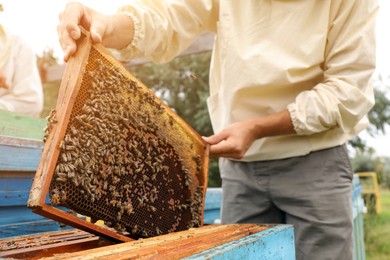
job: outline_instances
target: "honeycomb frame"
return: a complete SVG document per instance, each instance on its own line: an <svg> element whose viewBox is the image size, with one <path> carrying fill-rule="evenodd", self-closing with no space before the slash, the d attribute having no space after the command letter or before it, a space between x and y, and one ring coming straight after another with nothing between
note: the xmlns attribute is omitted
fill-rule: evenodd
<svg viewBox="0 0 390 260"><path fill-rule="evenodd" d="M207 185L208 157L209 147L201 137L173 111L160 100L155 94L132 75L101 44L93 45L87 32L80 41L77 53L67 64L60 88L56 109L49 115L44 148L30 194L28 205L34 212L80 229L115 240L123 241L160 235L183 230L203 225L204 198ZM62 206L92 219L91 223L54 206ZM104 220L105 226L94 225L95 220ZM44 203L49 195L51 204Z"/></svg>

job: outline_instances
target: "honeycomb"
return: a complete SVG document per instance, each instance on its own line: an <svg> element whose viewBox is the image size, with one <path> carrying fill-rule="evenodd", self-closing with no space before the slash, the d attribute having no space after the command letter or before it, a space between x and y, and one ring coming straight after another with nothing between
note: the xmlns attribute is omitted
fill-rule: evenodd
<svg viewBox="0 0 390 260"><path fill-rule="evenodd" d="M207 177L207 146L196 133L149 89L116 62L114 58L92 47L82 75L81 85L70 113L70 118L63 136L58 144L59 153L49 190L51 204L65 207L90 218L94 221L103 220L105 225L133 238L145 238L201 226L203 222L203 206Z"/></svg>

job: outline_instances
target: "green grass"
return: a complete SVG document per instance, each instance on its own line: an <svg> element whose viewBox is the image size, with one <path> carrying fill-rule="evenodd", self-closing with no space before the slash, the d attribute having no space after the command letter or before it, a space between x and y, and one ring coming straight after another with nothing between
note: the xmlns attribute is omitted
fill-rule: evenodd
<svg viewBox="0 0 390 260"><path fill-rule="evenodd" d="M364 230L365 242L366 260L385 260L390 259L390 191L387 189L381 189L382 212L379 214L365 214L364 219Z"/></svg>

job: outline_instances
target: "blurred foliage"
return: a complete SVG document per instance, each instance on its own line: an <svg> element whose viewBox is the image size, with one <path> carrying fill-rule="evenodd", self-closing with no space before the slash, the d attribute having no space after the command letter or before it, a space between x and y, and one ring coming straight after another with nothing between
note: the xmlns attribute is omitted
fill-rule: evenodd
<svg viewBox="0 0 390 260"><path fill-rule="evenodd" d="M383 169L383 182L384 186L390 189L390 157L386 157L382 159L384 164Z"/></svg>
<svg viewBox="0 0 390 260"><path fill-rule="evenodd" d="M379 184L382 183L384 176L384 161L380 158L375 155L375 151L372 149L370 150L366 150L362 152L357 152L356 154L352 159L352 167L354 172L376 172Z"/></svg>
<svg viewBox="0 0 390 260"><path fill-rule="evenodd" d="M386 134L385 128L390 125L390 99L387 93L389 93L390 87L384 80L380 74L374 80L375 106L368 112L368 118L370 123L367 131L373 138L381 134ZM357 136L349 142L352 147L361 152L367 151L372 148L359 136Z"/></svg>

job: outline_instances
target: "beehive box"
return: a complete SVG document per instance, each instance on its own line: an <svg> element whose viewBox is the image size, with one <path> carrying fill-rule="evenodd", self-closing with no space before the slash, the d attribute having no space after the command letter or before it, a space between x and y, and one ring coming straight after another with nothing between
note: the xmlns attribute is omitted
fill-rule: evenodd
<svg viewBox="0 0 390 260"><path fill-rule="evenodd" d="M10 239L0 241L0 248L3 248L0 257L7 257L15 259L84 259L105 259L170 259L287 259L295 259L294 234L292 225L266 225L244 224L230 224L228 225L212 225L150 238L113 245L106 245L108 241L98 241L96 237L81 233L65 234L64 232L51 234L45 237L37 236L14 240ZM40 237L40 242L34 239ZM73 240L77 237L81 239Z"/></svg>
<svg viewBox="0 0 390 260"><path fill-rule="evenodd" d="M167 106L150 90L132 75L101 45L92 46L88 34L80 43L76 56L69 61L61 84L57 106L49 116L45 139L45 145L31 192L28 204L35 212L84 230L127 242L129 238L145 238L201 226L203 222L203 204L207 182L208 160L208 146L198 134ZM60 212L44 203L43 198L49 193L52 205L60 205L91 218L92 222L101 219L108 228L102 227L77 219L71 214Z"/></svg>

